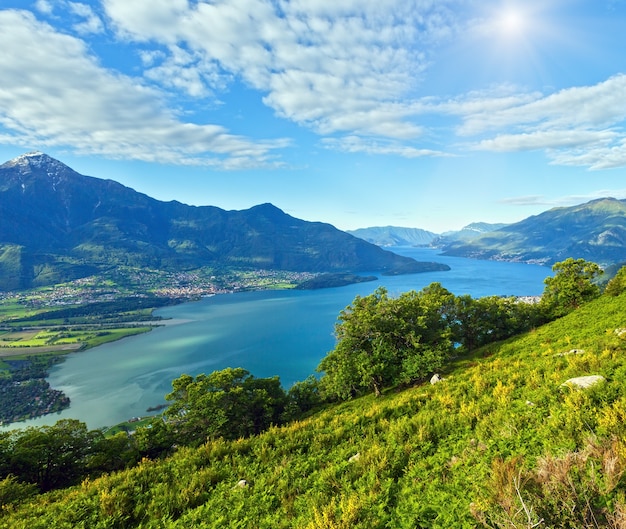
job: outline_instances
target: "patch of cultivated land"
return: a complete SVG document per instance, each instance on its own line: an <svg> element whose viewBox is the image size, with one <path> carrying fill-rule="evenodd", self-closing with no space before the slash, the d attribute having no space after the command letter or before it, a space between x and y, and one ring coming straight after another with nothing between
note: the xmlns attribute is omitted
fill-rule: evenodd
<svg viewBox="0 0 626 529"><path fill-rule="evenodd" d="M6 332L0 335L0 357L21 357L49 353L67 353L99 345L125 337L149 331L153 327L146 325L142 326L135 326L114 328L110 327L104 328L91 328L87 330L58 329L56 328L34 329Z"/></svg>
<svg viewBox="0 0 626 529"><path fill-rule="evenodd" d="M84 345L80 343L73 344L67 344L46 346L30 347L0 347L0 357L26 356L54 352L69 352L78 350Z"/></svg>

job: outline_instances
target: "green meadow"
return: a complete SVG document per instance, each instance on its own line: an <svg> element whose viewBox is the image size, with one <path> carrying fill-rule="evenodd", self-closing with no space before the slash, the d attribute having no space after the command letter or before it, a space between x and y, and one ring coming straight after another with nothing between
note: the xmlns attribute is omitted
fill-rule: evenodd
<svg viewBox="0 0 626 529"><path fill-rule="evenodd" d="M490 344L450 363L441 372L442 382L386 389L381 396L368 395L321 407L298 420L251 437L228 441L217 437L195 448L180 446L166 459L145 459L131 468L86 479L77 486L34 496L24 488L22 498L4 504L0 517L0 527L7 528L274 528L332 529L493 527L498 528L573 528L624 527L626 508L626 293L617 296L603 295L562 318L506 341ZM569 378L600 374L604 381L586 390L565 384ZM5 481L5 487L28 486Z"/></svg>

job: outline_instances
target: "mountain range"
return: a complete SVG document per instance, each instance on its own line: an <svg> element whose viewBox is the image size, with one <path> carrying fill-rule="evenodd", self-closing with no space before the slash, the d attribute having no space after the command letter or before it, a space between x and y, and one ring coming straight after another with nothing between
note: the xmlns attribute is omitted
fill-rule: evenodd
<svg viewBox="0 0 626 529"><path fill-rule="evenodd" d="M450 269L445 264L421 263L407 257L400 256L341 231L329 224L301 220L290 216L271 204L262 204L243 211L228 211L212 206L190 206L175 201L161 202L114 181L82 175L47 154L36 152L20 156L0 165L0 290L22 289L67 281L122 265L174 271L196 269L201 267L286 270L298 272L378 272L395 274Z"/></svg>
<svg viewBox="0 0 626 529"><path fill-rule="evenodd" d="M445 255L468 257L482 259L513 261L550 265L568 258L582 258L606 266L626 262L626 201L613 198L602 198L571 207L558 207L495 230L481 233L470 239L451 236L444 237L438 242Z"/></svg>
<svg viewBox="0 0 626 529"><path fill-rule="evenodd" d="M389 226L365 228L349 232L379 246L407 245L412 246L428 246L440 249L444 255L481 259L523 262L536 264L551 265L569 257L580 258L595 262L606 268L613 268L626 262L626 201L613 198L600 198L577 206L555 208L512 224L493 224L481 222L472 223L457 231L450 231L438 235L421 229Z"/></svg>
<svg viewBox="0 0 626 529"><path fill-rule="evenodd" d="M482 222L474 222L459 230L446 232L439 234L423 229L417 228L390 226L361 228L354 230L350 230L346 232L382 247L403 246L426 247L431 246L436 248L447 246L455 242L472 240L483 234L505 227L507 224L501 223L493 224Z"/></svg>
<svg viewBox="0 0 626 529"><path fill-rule="evenodd" d="M460 230L444 232L435 238L432 243L432 246L439 247L447 246L455 242L457 243L461 241L470 241L484 234L501 229L508 225L504 223L473 222Z"/></svg>
<svg viewBox="0 0 626 529"><path fill-rule="evenodd" d="M429 231L417 228L408 228L389 226L379 227L362 228L354 230L349 230L346 232L381 247L392 246L429 246L438 236L437 234Z"/></svg>

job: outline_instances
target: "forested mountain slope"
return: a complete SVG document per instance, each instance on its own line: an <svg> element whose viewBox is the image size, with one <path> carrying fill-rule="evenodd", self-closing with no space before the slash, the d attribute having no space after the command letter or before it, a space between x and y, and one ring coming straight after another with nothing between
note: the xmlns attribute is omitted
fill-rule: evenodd
<svg viewBox="0 0 626 529"><path fill-rule="evenodd" d="M42 153L30 153L0 165L0 290L20 289L66 281L120 265L175 271L199 268L205 266L317 272L348 271L352 272L373 271L403 273L449 269L444 264L424 263L386 251L324 223L304 221L290 216L271 204L262 204L243 211L226 211L213 206L194 207L175 202L161 202L115 182L81 175L60 162Z"/></svg>
<svg viewBox="0 0 626 529"><path fill-rule="evenodd" d="M566 528L619 527L626 507L626 295L604 295L562 318L519 337L489 345L449 366L439 384L424 383L407 389L387 391L382 397L366 396L328 407L302 420L238 441L213 440L197 449L181 448L165 461L144 460L139 466L10 506L0 512L0 527L15 529L103 527L148 528L371 528L536 527ZM565 383L572 377L600 375L605 381L585 390Z"/></svg>
<svg viewBox="0 0 626 529"><path fill-rule="evenodd" d="M605 266L626 261L626 200L619 200L612 198L605 198L570 207L554 208L540 214L465 241L454 241L444 246L444 254L485 259L492 259L547 264L551 265L568 257L585 259Z"/></svg>

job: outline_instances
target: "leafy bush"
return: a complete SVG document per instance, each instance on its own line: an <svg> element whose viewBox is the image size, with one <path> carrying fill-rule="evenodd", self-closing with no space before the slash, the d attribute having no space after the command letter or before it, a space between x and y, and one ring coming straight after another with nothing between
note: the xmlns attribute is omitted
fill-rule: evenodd
<svg viewBox="0 0 626 529"><path fill-rule="evenodd" d="M617 296L621 294L626 291L626 265L618 270L617 274L608 282L605 289L605 293L612 296Z"/></svg>
<svg viewBox="0 0 626 529"><path fill-rule="evenodd" d="M545 279L545 287L541 302L543 306L552 318L560 317L579 307L583 304L597 297L600 293L600 288L594 281L603 272L597 264L580 259L569 258L564 261L554 264L552 268L556 275Z"/></svg>
<svg viewBox="0 0 626 529"><path fill-rule="evenodd" d="M30 483L21 483L15 476L9 475L0 481L0 513L4 510L8 510L12 504L17 504L35 496L38 492L37 486Z"/></svg>
<svg viewBox="0 0 626 529"><path fill-rule="evenodd" d="M287 397L277 377L262 379L255 378L243 368L229 368L207 375L201 374L194 378L189 375L183 375L172 382L173 391L165 397L172 403L166 410L165 414L173 425L177 441L184 444L197 444L219 437L234 439L260 433L273 424L279 424L286 405Z"/></svg>

